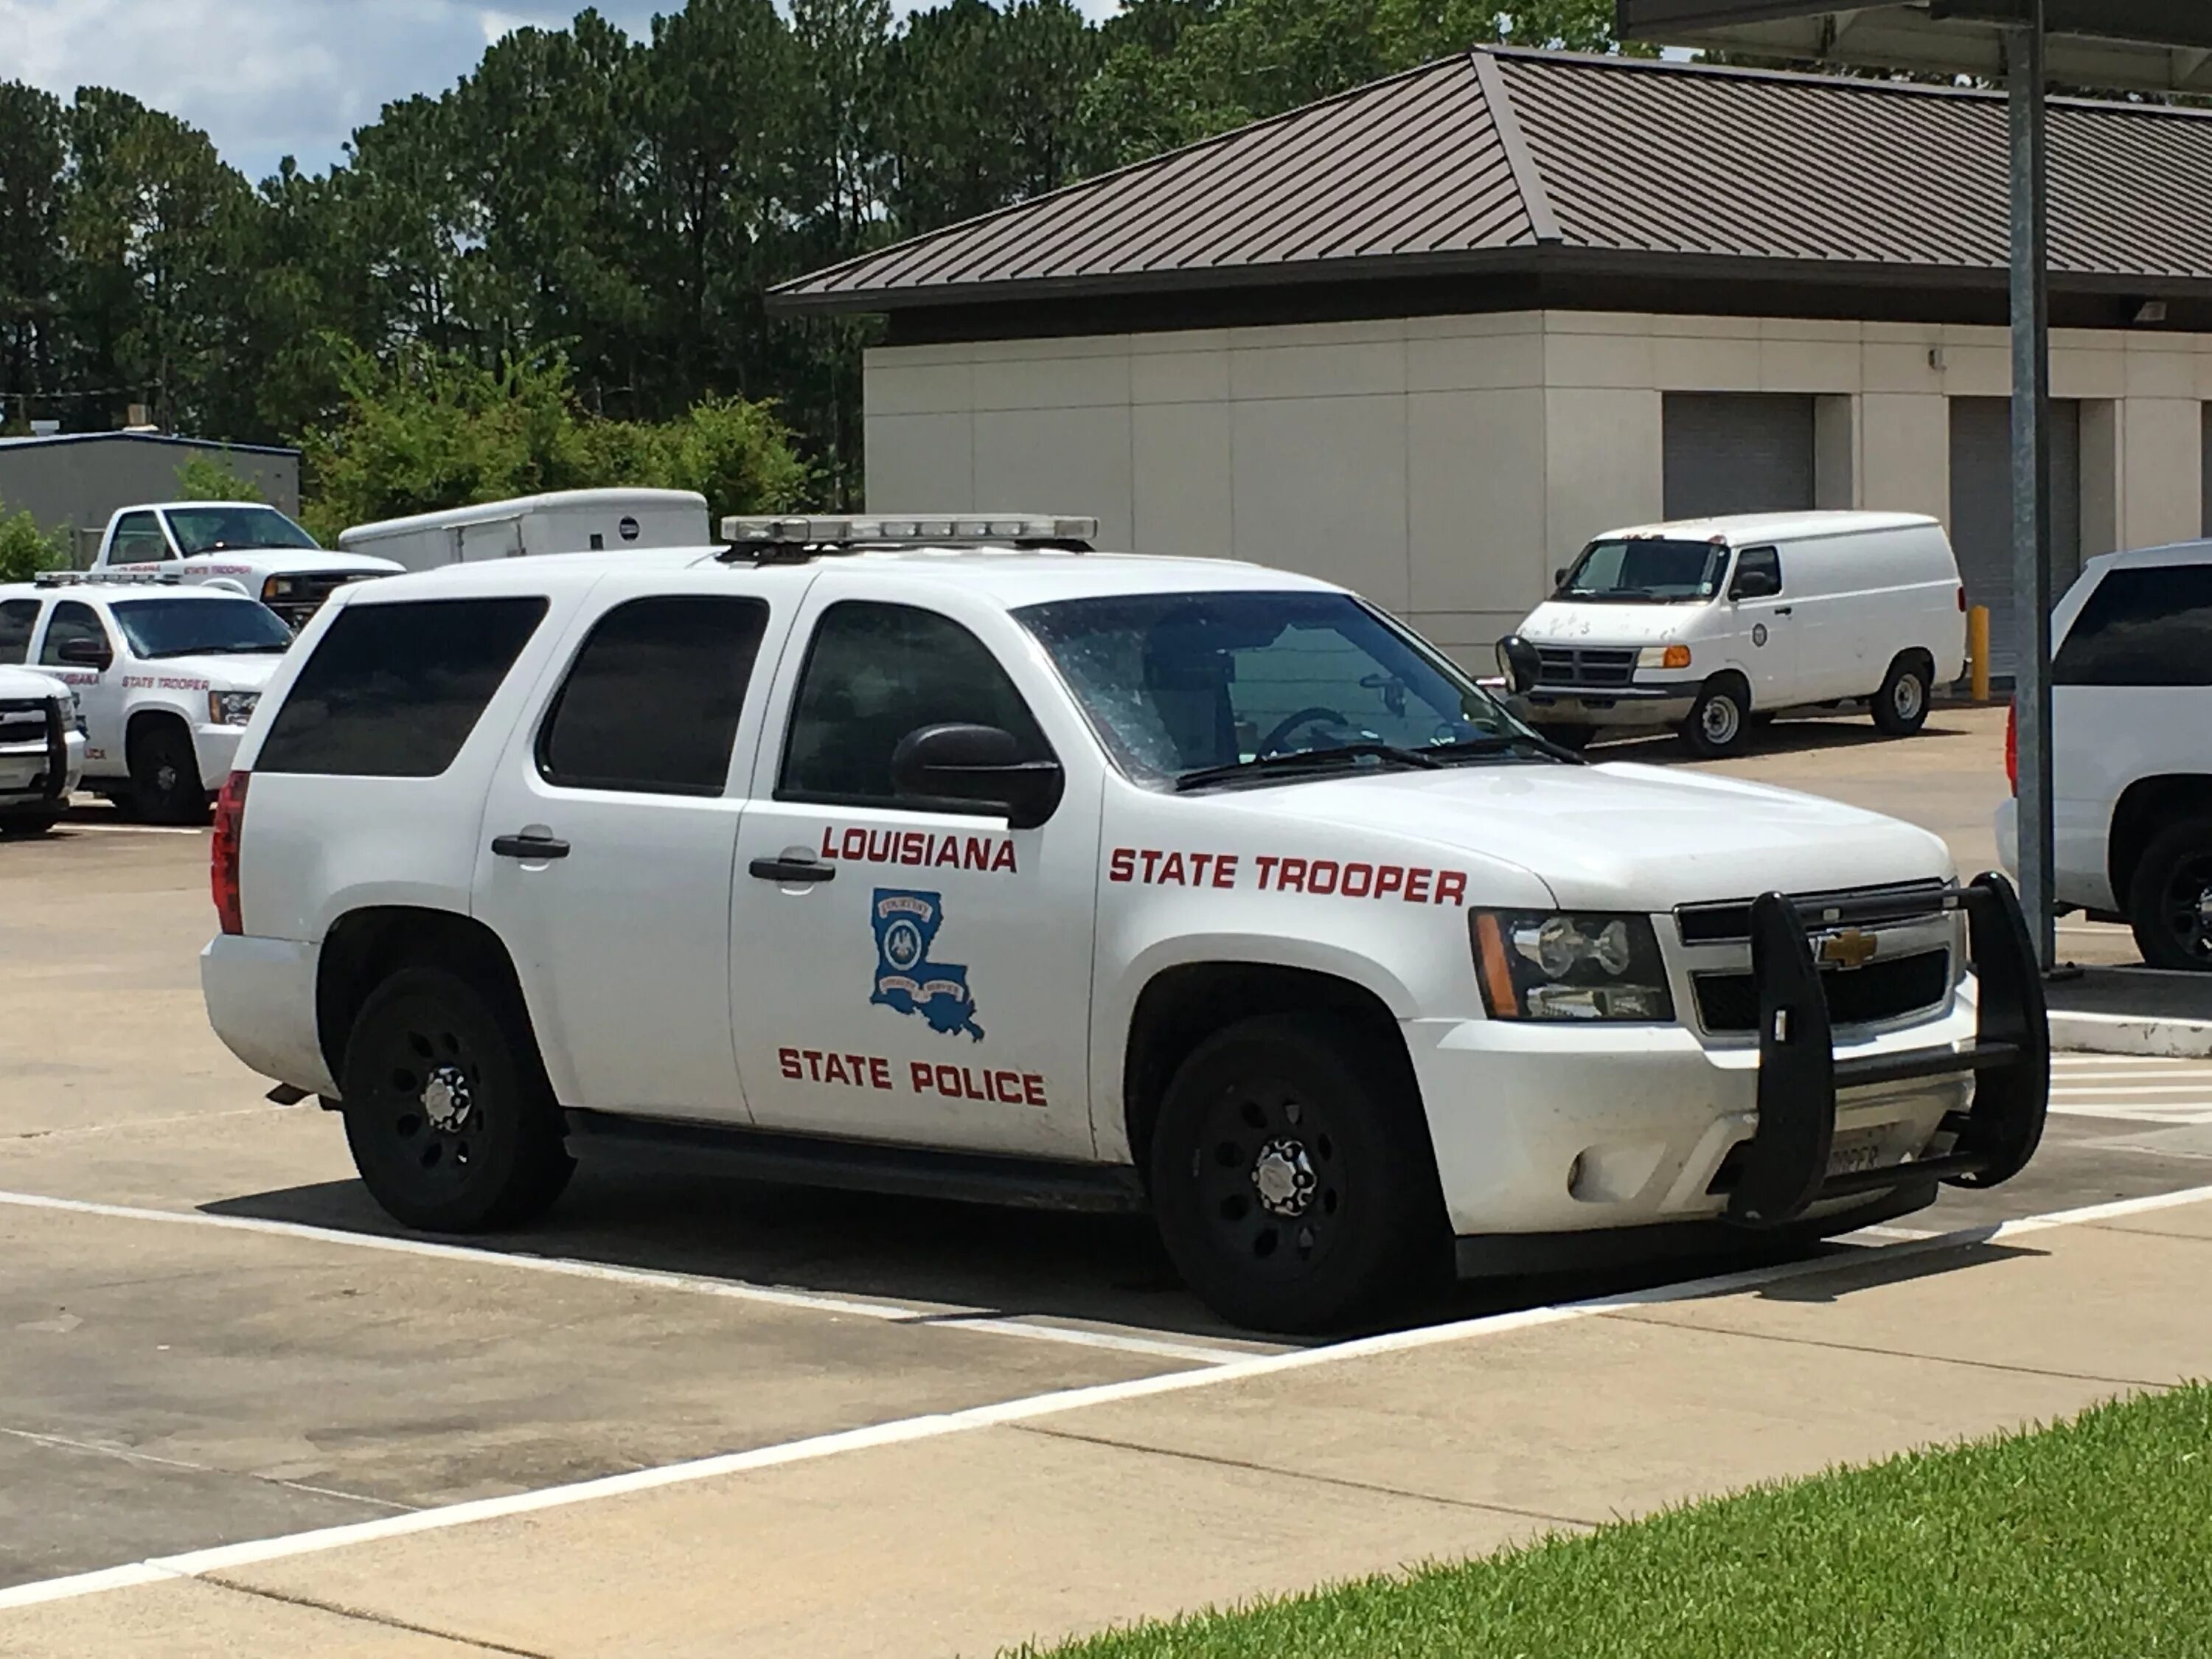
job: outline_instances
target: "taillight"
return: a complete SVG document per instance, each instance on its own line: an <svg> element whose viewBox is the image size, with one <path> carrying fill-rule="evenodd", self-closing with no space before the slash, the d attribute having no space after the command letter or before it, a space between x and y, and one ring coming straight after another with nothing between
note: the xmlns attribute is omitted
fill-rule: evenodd
<svg viewBox="0 0 2212 1659"><path fill-rule="evenodd" d="M247 770L234 770L228 775L215 805L210 854L211 890L222 933L232 935L242 934L240 874L242 822L251 775Z"/></svg>
<svg viewBox="0 0 2212 1659"><path fill-rule="evenodd" d="M2013 793L2017 796L2018 772L2018 735L2017 707L2015 702L2008 708L2005 742L2005 764L2009 786Z"/></svg>

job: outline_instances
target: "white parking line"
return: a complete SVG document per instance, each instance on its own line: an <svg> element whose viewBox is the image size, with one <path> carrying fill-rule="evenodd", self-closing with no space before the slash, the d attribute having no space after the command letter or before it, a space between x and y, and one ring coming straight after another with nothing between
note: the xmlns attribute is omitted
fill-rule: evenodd
<svg viewBox="0 0 2212 1659"><path fill-rule="evenodd" d="M919 1417L562 1486L165 1557L0 1589L0 1611L173 1579L191 1578L353 1545L450 1528L883 1446L939 1437L1130 1400L1193 1389L1379 1354L1426 1348L1594 1316L1619 1310L1691 1300L1861 1266L1870 1260L1904 1258L2005 1240L2050 1229L2127 1217L2212 1200L2212 1185L2056 1213L1613 1296L1433 1326L1126 1382L1062 1390L950 1413Z"/></svg>
<svg viewBox="0 0 2212 1659"><path fill-rule="evenodd" d="M970 1331L1217 1365L1247 1360L1261 1349L1173 1340L1005 1317L976 1309L933 1308L831 1296L699 1275L621 1267L590 1261L451 1244L427 1239L382 1236L276 1220L136 1207L0 1190L0 1205L138 1222L203 1226L474 1264L496 1266L899 1324Z"/></svg>
<svg viewBox="0 0 2212 1659"><path fill-rule="evenodd" d="M77 833L171 836L204 836L210 832L202 828L125 823L106 823L79 822L64 819L58 827L64 835Z"/></svg>
<svg viewBox="0 0 2212 1659"><path fill-rule="evenodd" d="M2057 1115L2118 1121L2154 1122L2169 1126L2212 1126L2212 1066L2202 1062L2148 1056L2054 1055L2051 1111Z"/></svg>

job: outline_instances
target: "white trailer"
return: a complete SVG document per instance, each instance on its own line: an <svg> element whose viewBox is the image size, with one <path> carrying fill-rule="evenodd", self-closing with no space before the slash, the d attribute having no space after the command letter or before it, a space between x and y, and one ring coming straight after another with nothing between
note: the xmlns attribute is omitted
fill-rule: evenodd
<svg viewBox="0 0 2212 1659"><path fill-rule="evenodd" d="M697 492L665 489L598 489L555 492L355 526L341 533L338 544L345 551L381 556L418 572L453 563L539 554L711 545L706 498Z"/></svg>

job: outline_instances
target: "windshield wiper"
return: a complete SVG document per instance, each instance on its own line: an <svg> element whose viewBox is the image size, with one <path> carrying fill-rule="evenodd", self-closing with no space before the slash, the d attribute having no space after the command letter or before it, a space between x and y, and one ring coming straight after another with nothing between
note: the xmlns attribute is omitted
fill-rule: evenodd
<svg viewBox="0 0 2212 1659"><path fill-rule="evenodd" d="M287 645L271 642L248 644L210 644L197 645L140 654L153 660L197 655L249 654L285 652Z"/></svg>
<svg viewBox="0 0 2212 1659"><path fill-rule="evenodd" d="M1293 751L1185 772L1174 777L1174 788L1182 791L1244 777L1331 769L1336 765L1364 759L1383 761L1421 769L1436 769L1443 763L1426 751L1375 742L1361 742L1316 750Z"/></svg>
<svg viewBox="0 0 2212 1659"><path fill-rule="evenodd" d="M1455 741L1449 744L1434 745L1420 752L1447 763L1454 760L1482 758L1510 753L1516 750L1532 751L1575 764L1585 763L1583 757L1533 733L1529 734L1502 734Z"/></svg>

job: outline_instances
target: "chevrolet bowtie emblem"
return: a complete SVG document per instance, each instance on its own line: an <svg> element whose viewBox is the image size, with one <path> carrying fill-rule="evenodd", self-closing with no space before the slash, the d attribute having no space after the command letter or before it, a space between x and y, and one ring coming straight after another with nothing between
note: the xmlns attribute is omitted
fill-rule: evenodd
<svg viewBox="0 0 2212 1659"><path fill-rule="evenodd" d="M1847 970L1862 968L1876 956L1881 946L1878 937L1856 929L1847 930L1824 937L1820 941L1818 954L1820 963Z"/></svg>

